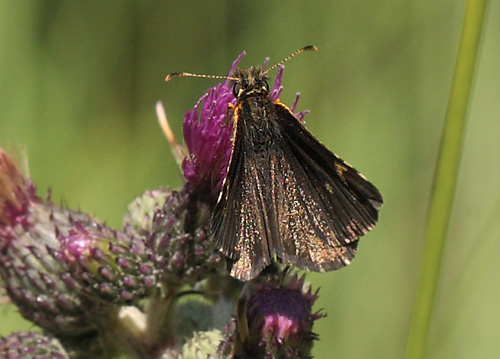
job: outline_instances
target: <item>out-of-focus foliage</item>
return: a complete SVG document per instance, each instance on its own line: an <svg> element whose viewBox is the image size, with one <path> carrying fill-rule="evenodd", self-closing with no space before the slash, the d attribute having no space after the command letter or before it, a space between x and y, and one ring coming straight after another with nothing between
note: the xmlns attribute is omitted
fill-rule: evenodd
<svg viewBox="0 0 500 359"><path fill-rule="evenodd" d="M53 200L93 213L118 228L127 204L142 191L166 185L179 186L182 178L154 116L154 103L163 100L176 135L180 138L183 114L214 81L199 79L178 79L164 84L165 74L176 71L223 74L242 49L248 51L241 66L259 65L267 55L273 64L303 45L314 44L321 51L301 55L285 65L283 102L291 104L296 90L302 93L299 110L310 109L306 124L324 143L368 176L383 192L385 201L377 228L361 240L358 255L351 266L336 272L308 276L322 290L316 306L329 314L314 327L321 337L314 349L316 358L399 358L403 357L421 255L426 214L435 160L458 43L464 2L454 0L407 2L330 1L312 2L221 1L199 2L151 1L38 1L0 2L0 145L22 146L27 151L31 176L41 190L52 188ZM500 210L500 166L500 81L500 3L491 1L484 32L454 210L433 326L429 358L490 358L500 356L497 337L500 330L498 239L500 227L496 218ZM4 305L0 311L0 335L29 327L19 320L12 306Z"/></svg>

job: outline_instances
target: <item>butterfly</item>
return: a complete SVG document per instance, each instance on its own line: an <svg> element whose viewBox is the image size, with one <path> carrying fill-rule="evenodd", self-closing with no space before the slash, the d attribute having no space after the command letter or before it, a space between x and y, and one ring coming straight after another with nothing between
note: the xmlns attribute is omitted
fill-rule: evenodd
<svg viewBox="0 0 500 359"><path fill-rule="evenodd" d="M242 281L248 281L256 277L269 266L281 264L311 271L328 271L337 269L349 264L355 255L359 237L372 229L378 220L378 211L384 201L378 189L356 170L329 150L313 136L287 106L280 101L271 99L267 73L294 56L306 50L316 50L315 46L305 46L268 70L258 67L252 67L246 70L236 69L229 78L233 83L233 91L238 103L231 109L233 128L233 147L226 176L212 216L211 231L215 245L228 259L230 275Z"/></svg>

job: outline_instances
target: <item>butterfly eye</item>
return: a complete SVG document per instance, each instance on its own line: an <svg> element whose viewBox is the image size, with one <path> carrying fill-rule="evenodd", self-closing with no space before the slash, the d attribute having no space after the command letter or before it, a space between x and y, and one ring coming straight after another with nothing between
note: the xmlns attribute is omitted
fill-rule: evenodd
<svg viewBox="0 0 500 359"><path fill-rule="evenodd" d="M265 80L259 80L258 82L258 86L260 89L266 91L264 92L269 92L269 86L267 81Z"/></svg>
<svg viewBox="0 0 500 359"><path fill-rule="evenodd" d="M238 96L241 90L242 90L242 86L241 82L236 82L233 87L233 93L236 98L238 98Z"/></svg>
<svg viewBox="0 0 500 359"><path fill-rule="evenodd" d="M264 87L267 93L268 91L269 93L269 86L268 82L264 80L263 83L264 81Z"/></svg>

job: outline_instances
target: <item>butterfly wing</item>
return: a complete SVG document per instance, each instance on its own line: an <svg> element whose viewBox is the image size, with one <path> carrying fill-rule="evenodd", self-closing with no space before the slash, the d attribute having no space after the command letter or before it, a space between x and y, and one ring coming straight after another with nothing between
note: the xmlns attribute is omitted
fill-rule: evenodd
<svg viewBox="0 0 500 359"><path fill-rule="evenodd" d="M227 176L222 187L222 191L213 214L211 231L213 235L216 247L231 261L230 275L245 282L255 277L267 266L271 264L271 259L267 239L271 236L268 232L267 227L269 222L268 213L264 208L268 202L265 192L266 187L264 183L267 179L262 177L264 167L257 158L248 155L248 144L244 133L236 136Z"/></svg>
<svg viewBox="0 0 500 359"><path fill-rule="evenodd" d="M333 270L349 264L355 254L358 238L374 226L378 218L378 209L382 203L382 197L377 189L353 168L332 153L314 137L290 111L286 106L274 102L268 111L267 122L254 126L241 120L235 123L235 140L227 176L212 219L212 232L215 244L231 262L231 276L247 282L256 276L277 257L286 264L292 264L300 268L317 271Z"/></svg>
<svg viewBox="0 0 500 359"><path fill-rule="evenodd" d="M274 199L279 235L270 239L272 254L282 259L284 263L290 263L300 268L317 271L333 270L349 264L355 253L358 238L373 228L378 218L378 209L382 204L383 200L379 191L357 171L331 152L315 138L291 112L286 106L276 103L275 108L277 114L275 118L282 134L282 140L279 146L281 150L272 161L275 171L280 174L271 189Z"/></svg>

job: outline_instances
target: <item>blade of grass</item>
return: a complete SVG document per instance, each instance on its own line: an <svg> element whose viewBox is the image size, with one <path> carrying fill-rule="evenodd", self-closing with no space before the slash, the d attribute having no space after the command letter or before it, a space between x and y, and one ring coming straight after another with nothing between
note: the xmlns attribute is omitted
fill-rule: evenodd
<svg viewBox="0 0 500 359"><path fill-rule="evenodd" d="M467 0L460 42L447 109L435 174L428 218L426 238L418 287L412 317L406 352L406 359L425 359L425 354L440 272L441 265L457 180L460 159L465 128L467 111L471 90L474 72L487 0Z"/></svg>

